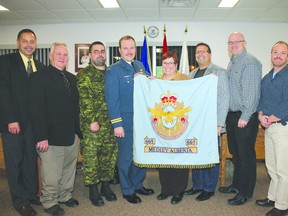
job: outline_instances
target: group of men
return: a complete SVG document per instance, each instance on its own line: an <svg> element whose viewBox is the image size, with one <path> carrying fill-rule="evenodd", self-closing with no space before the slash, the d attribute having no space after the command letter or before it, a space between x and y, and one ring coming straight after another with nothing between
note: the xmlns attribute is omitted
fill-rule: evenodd
<svg viewBox="0 0 288 216"><path fill-rule="evenodd" d="M47 68L32 57L38 44L35 33L29 29L23 29L18 33L17 40L18 52L0 57L0 123L7 176L13 205L20 215L33 216L38 214L31 205L42 205L45 212L55 216L65 215L64 209L58 204L63 204L69 207L75 207L80 204L72 195L74 185L79 142L82 138L80 150L83 156L84 182L89 189L89 198L94 206L104 206L103 195L108 202L117 200L116 194L110 188L109 181L113 179L115 166L117 162L122 194L127 201L134 204L141 203L141 198L136 194L145 195L155 194L153 190L142 186L146 173L146 169L134 166L132 155L133 133L133 100L134 76L145 71L143 64L135 59L136 45L134 38L130 36L123 36L119 41L119 50L121 60L107 68L105 45L99 41L93 42L89 48L90 64L75 76L66 71L68 60L68 51L65 43L53 43L49 54L50 64ZM288 116L288 97L285 90L288 85L288 48L287 43L280 41L273 45L271 52L272 69L262 80L262 64L246 50L247 43L242 33L234 32L228 37L228 46L231 56L227 71L211 62L211 49L207 43L199 43L196 47L196 60L199 67L190 73L190 78L197 78L214 73L218 78L217 101L217 117L218 137L226 128L227 132L229 151L233 155L234 173L232 184L227 187L219 187L221 193L237 193L234 197L228 200L229 205L241 205L250 200L253 195L256 179L256 158L254 149L259 123L265 128L265 154L266 164L271 180L267 198L255 201L258 206L275 207L267 213L266 216L280 216L288 213L288 173L285 168L287 145L285 145ZM200 193L195 200L202 201L210 199L215 193L219 172L219 165L211 168L192 170L193 187L183 194L192 195ZM37 153L41 159L42 195L39 201L37 194L38 186L37 175Z"/></svg>

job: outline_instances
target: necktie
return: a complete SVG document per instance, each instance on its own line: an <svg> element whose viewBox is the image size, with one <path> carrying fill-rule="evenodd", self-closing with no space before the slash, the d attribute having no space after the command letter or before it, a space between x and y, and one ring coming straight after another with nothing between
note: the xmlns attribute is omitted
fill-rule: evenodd
<svg viewBox="0 0 288 216"><path fill-rule="evenodd" d="M134 72L135 70L135 66L133 60L131 63L132 68L133 66Z"/></svg>
<svg viewBox="0 0 288 216"><path fill-rule="evenodd" d="M27 67L28 78L33 72L33 70L31 60L28 60Z"/></svg>
<svg viewBox="0 0 288 216"><path fill-rule="evenodd" d="M69 82L65 73L63 72L61 72L62 78L63 76L64 85L66 89L69 96L73 95L72 94L72 91L71 86Z"/></svg>

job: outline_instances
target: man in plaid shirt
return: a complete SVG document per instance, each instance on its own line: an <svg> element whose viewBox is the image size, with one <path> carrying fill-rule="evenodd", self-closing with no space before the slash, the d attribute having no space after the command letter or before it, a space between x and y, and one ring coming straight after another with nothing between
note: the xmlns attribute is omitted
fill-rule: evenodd
<svg viewBox="0 0 288 216"><path fill-rule="evenodd" d="M231 53L231 58L227 69L230 94L229 111L227 117L226 123L229 152L233 155L234 171L232 186L224 187L220 187L219 191L223 193L236 193L236 196L228 200L228 204L233 205L241 205L249 201L253 195L256 179L256 162L255 143L257 135L259 122L258 119L257 108L260 96L260 86L262 75L262 66L258 59L247 52L246 47L247 43L242 33L234 32L228 37L228 48Z"/></svg>

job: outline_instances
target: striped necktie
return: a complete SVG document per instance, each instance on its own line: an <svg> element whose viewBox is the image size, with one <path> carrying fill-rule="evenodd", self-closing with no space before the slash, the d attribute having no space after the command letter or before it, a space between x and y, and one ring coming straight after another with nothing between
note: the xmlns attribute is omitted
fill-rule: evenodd
<svg viewBox="0 0 288 216"><path fill-rule="evenodd" d="M67 78L66 74L63 72L61 72L62 78L63 76L64 85L66 89L69 96L71 96L72 95L72 91L70 83L68 79Z"/></svg>
<svg viewBox="0 0 288 216"><path fill-rule="evenodd" d="M31 60L28 60L27 64L27 68L28 78L33 72L32 64Z"/></svg>

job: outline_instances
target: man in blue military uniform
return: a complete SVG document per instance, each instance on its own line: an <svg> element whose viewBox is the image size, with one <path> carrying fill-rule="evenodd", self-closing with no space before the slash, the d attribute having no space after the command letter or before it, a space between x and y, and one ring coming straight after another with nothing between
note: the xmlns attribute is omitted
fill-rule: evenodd
<svg viewBox="0 0 288 216"><path fill-rule="evenodd" d="M120 61L110 66L106 72L105 85L105 96L107 104L108 112L114 130L114 134L117 138L119 150L118 161L118 169L121 189L124 197L128 202L136 204L141 202L141 199L135 194L149 195L154 193L154 190L143 187L143 181L146 175L146 169L137 167L133 164L132 157L133 133L133 100L134 76L140 73L144 73L145 69L143 65L140 61L135 60L136 44L134 38L130 36L123 36L119 41L119 50L121 57Z"/></svg>

